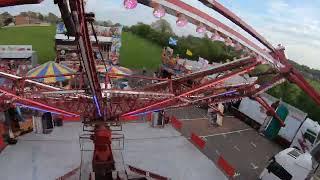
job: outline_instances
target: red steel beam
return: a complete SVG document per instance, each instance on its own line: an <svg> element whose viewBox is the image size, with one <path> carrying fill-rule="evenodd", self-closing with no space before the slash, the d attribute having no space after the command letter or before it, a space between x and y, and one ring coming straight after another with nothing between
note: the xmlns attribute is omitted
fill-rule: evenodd
<svg viewBox="0 0 320 180"><path fill-rule="evenodd" d="M24 80L25 85L26 84L32 84L32 85L37 87L40 88L48 90L62 90L59 88L48 85L38 82L30 80ZM20 81L22 81L23 79L23 77L18 76L2 72L0 72L0 77L8 79L15 82Z"/></svg>
<svg viewBox="0 0 320 180"><path fill-rule="evenodd" d="M221 65L208 70L200 71L185 75L185 76L173 79L173 83L176 82L181 82L186 81L192 79L196 79L200 77L204 77L205 76L214 74L237 68L241 66L245 66L249 64L252 64L256 62L256 58L252 57L246 57L228 63L222 64Z"/></svg>
<svg viewBox="0 0 320 180"><path fill-rule="evenodd" d="M213 2L208 0L198 0L201 2L205 5L213 9L240 27L249 34L256 39L265 46L272 51L274 51L275 50L273 46L262 36L254 29L248 24L245 22L238 16L232 12L224 6L218 2L216 1Z"/></svg>
<svg viewBox="0 0 320 180"><path fill-rule="evenodd" d="M133 75L115 74L117 73L104 73L108 76L112 78L112 77L116 78L117 77L122 77L136 79L140 79L153 80L164 81L168 81L168 79L160 78L151 77L147 76Z"/></svg>
<svg viewBox="0 0 320 180"><path fill-rule="evenodd" d="M259 64L261 63L257 62L244 68L220 77L210 81L209 82L202 85L201 86L184 93L183 93L172 98L167 99L153 104L151 105L146 106L130 112L126 113L120 116L126 116L139 113L157 108L158 106L163 105L167 103L171 102L181 97L186 96L201 90L207 88L211 86L213 86L230 78L233 76L243 74L250 71L252 69Z"/></svg>
<svg viewBox="0 0 320 180"><path fill-rule="evenodd" d="M241 59L233 61L229 63L223 64L221 66L215 67L212 69L201 71L196 72L189 74L186 75L182 77L175 78L171 80L173 84L185 82L189 80L193 80L199 78L209 75L215 74L229 70L230 70L243 66L254 63L256 61L255 58L251 57L246 57ZM147 90L153 89L167 87L169 83L168 81L164 82L160 82L155 84L152 84L142 89Z"/></svg>
<svg viewBox="0 0 320 180"><path fill-rule="evenodd" d="M293 82L307 94L319 105L320 105L320 96L318 92L306 81L300 73L292 73L294 74L289 74L288 79L292 82Z"/></svg>
<svg viewBox="0 0 320 180"><path fill-rule="evenodd" d="M95 64L95 60L93 54L92 44L91 44L89 32L87 24L87 20L85 16L85 10L83 0L78 0L74 1L70 4L71 10L76 12L73 12L75 20L75 24L79 32L77 32L79 45L80 46L81 54L83 59L83 63L89 82L90 86L94 99L99 117L102 117L104 112L102 109L103 104L102 93L96 68ZM72 7L75 6L77 7Z"/></svg>
<svg viewBox="0 0 320 180"><path fill-rule="evenodd" d="M235 30L224 24L218 20L205 13L198 9L192 6L191 6L180 0L164 0L188 12L198 16L199 17L206 20L222 29L227 32L236 37L247 44L253 48L261 54L262 54L271 58L267 52L266 52L259 46L244 36ZM139 0L139 2L150 7L152 7L150 1L143 0ZM175 16L178 14L172 14Z"/></svg>
<svg viewBox="0 0 320 180"><path fill-rule="evenodd" d="M57 108L46 105L29 99L24 98L20 96L14 94L10 92L0 88L0 92L4 93L5 95L10 96L18 100L19 100L20 103L28 106L29 105L37 107L50 112L55 112L59 114L62 114L68 116L78 116L80 115L70 112Z"/></svg>
<svg viewBox="0 0 320 180"><path fill-rule="evenodd" d="M266 91L277 85L281 84L281 83L285 82L285 78L281 75L279 74L274 77L268 82L264 84L260 85L260 87L256 89L251 92L250 91L251 96L254 96Z"/></svg>
<svg viewBox="0 0 320 180"><path fill-rule="evenodd" d="M37 4L43 1L44 0L0 0L0 7L14 6L17 5L32 4Z"/></svg>
<svg viewBox="0 0 320 180"><path fill-rule="evenodd" d="M300 88L307 94L319 105L320 105L320 96L318 92L308 83L300 72L291 65L286 57L284 52L284 48L279 48L281 49L278 49L274 52L272 54L273 57L283 64L284 67L280 69L280 73L282 73L284 77L286 77L290 82L294 83Z"/></svg>
<svg viewBox="0 0 320 180"><path fill-rule="evenodd" d="M58 77L73 76L78 76L82 74L78 73L68 73L66 74L51 75L42 76L28 77L22 77L22 79L41 79L54 77Z"/></svg>
<svg viewBox="0 0 320 180"><path fill-rule="evenodd" d="M278 57L279 58L275 58L287 67L287 68L291 68L291 73L293 74L289 74L289 79L300 87L306 93L319 105L320 105L320 96L318 92L307 82L298 70L294 69L291 65L287 60L283 52L279 51L280 52L276 52L275 48L263 37L250 26L239 17L232 12L221 4L219 2L215 1L214 2L206 0L199 0L199 1L215 10L228 19L240 27L256 39L270 50L275 53L276 57ZM208 6L209 2L210 6Z"/></svg>
<svg viewBox="0 0 320 180"><path fill-rule="evenodd" d="M280 124L283 128L285 125L283 120L281 120L281 119L277 114L273 108L269 106L267 102L262 98L259 96L254 97L255 100L264 107L267 111L268 114L268 112L271 113L272 116L279 121Z"/></svg>

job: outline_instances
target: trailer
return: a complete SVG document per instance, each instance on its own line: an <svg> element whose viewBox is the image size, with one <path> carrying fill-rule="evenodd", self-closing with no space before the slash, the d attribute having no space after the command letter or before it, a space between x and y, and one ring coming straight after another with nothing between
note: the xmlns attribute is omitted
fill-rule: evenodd
<svg viewBox="0 0 320 180"><path fill-rule="evenodd" d="M288 111L288 112L284 120L285 126L280 129L277 133L277 137L274 139L282 145L289 147L294 147L304 152L309 151L319 139L320 127L318 123L307 117L307 113L304 112L284 102L280 101L279 106L285 107ZM262 133L265 130L270 126L272 117L271 116L267 116L266 111L258 102L249 98L245 98L241 100L241 101L239 106L237 110L239 117L246 122L256 128L259 128ZM265 93L260 95L270 106L280 100L270 95ZM278 111L279 107L275 110Z"/></svg>

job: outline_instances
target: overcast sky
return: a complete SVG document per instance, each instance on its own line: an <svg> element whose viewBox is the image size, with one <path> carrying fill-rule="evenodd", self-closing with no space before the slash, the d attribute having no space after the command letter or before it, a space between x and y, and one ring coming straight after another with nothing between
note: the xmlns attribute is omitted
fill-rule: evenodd
<svg viewBox="0 0 320 180"><path fill-rule="evenodd" d="M320 69L320 36L320 0L229 0L220 0L218 1L238 15L246 22L251 25L269 41L275 45L282 43L286 48L287 57L299 63L307 65L313 68ZM157 20L152 15L152 9L139 5L135 10L125 10L122 5L123 0L88 0L87 10L96 12L97 19L102 20L109 20L126 25L136 24L138 22L150 23ZM44 13L52 12L60 16L58 8L53 4L53 0L44 0L40 5L30 5L2 8L0 8L0 12L8 11L13 14L17 14L22 11L34 11ZM230 26L239 30L236 26L212 10L203 5L196 0L182 0L185 2L202 10L229 25ZM173 28L177 34L182 35L195 34L195 26L189 25L184 28L177 28L175 24L176 17L166 16L164 17L171 23Z"/></svg>

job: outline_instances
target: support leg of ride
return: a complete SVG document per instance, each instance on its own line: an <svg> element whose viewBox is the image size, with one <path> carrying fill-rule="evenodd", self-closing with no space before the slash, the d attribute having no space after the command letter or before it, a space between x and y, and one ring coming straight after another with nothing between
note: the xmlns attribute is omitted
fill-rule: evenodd
<svg viewBox="0 0 320 180"><path fill-rule="evenodd" d="M101 125L97 125L95 128L94 135L92 135L92 139L94 144L94 152L92 162L92 167L95 174L95 179L97 180L101 179L105 180L112 179L112 171L116 169L115 168L113 156L111 148L111 131L109 127L107 126Z"/></svg>

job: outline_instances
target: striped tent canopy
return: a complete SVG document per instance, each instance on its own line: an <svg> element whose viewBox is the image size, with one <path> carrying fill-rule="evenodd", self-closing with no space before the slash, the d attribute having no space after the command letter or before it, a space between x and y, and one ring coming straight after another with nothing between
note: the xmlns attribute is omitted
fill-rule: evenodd
<svg viewBox="0 0 320 180"><path fill-rule="evenodd" d="M57 63L53 62L54 61L50 61L46 63L32 69L27 73L27 77L37 77L53 75L60 75L64 74L75 73L76 71L72 69ZM53 77L36 79L36 81L46 83L54 83L64 81L71 78L71 76L61 76L59 77Z"/></svg>
<svg viewBox="0 0 320 180"><path fill-rule="evenodd" d="M106 67L103 65L98 65L97 67L97 71L101 73L105 73L107 71L109 73L115 74L126 75L131 75L133 74L132 70L129 69L121 66L111 66L107 65Z"/></svg>

